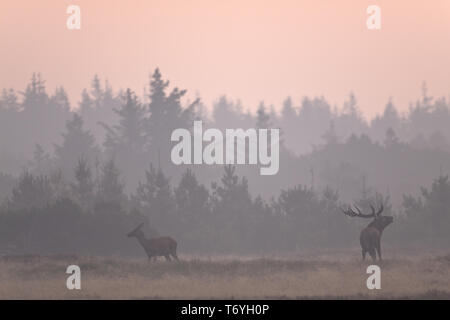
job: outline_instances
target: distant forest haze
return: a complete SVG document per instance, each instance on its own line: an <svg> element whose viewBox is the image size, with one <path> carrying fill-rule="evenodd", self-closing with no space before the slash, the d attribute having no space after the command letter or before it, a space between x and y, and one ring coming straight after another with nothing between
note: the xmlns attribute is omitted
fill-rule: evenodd
<svg viewBox="0 0 450 320"><path fill-rule="evenodd" d="M143 230L146 235L171 235L178 241L180 253L266 253L317 248L342 248L357 245L358 233L366 221L356 221L345 216L340 209L353 202L366 211L373 205L383 204L385 214L395 216L395 222L385 231L384 242L394 247L448 248L450 241L450 117L450 106L446 97L430 97L426 83L413 97L408 112L400 113L390 99L381 114L367 122L354 94L350 94L342 106L334 107L323 97L305 97L298 101L286 96L283 105L276 108L261 101L256 112L248 112L241 103L222 96L210 107L201 100L184 99L186 91L170 85L158 68L150 74L145 95L128 88L115 91L108 82L95 75L89 88L83 90L77 106L71 105L64 87L48 92L45 81L39 73L34 73L25 89L3 89L0 100L0 253L68 253L139 255L142 249L124 235L143 222L147 222ZM205 128L280 128L280 165L278 175L260 176L259 166L237 165L174 165L170 159L172 131L178 128L192 130L193 120L202 120Z"/></svg>
<svg viewBox="0 0 450 320"><path fill-rule="evenodd" d="M241 100L245 107L255 112L260 99L279 107L284 97L290 95L298 105L303 95L326 97L331 106L341 105L350 89L354 91L367 119L371 119L382 111L389 97L394 96L397 109L403 112L408 110L408 104L423 80L427 81L433 96L447 96L450 77L450 2L446 0L413 1L409 0L338 0L313 1L309 0L234 0L222 1L200 0L40 0L35 0L0 1L0 42L4 50L0 50L0 87L24 88L32 71L42 71L52 92L57 85L64 85L75 107L80 95L95 73L108 78L114 89L131 87L140 95L149 72L158 66L172 83L189 90L187 95L192 101L199 93L205 103L209 105L222 94ZM371 5L379 5L381 9L381 29L373 31L366 28L367 8ZM81 29L72 31L66 28L68 5L78 5L81 10Z"/></svg>

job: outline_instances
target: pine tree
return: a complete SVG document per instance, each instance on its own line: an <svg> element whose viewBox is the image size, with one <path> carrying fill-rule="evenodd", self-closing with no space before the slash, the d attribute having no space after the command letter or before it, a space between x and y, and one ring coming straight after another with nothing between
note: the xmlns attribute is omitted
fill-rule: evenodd
<svg viewBox="0 0 450 320"><path fill-rule="evenodd" d="M120 178L120 171L116 166L115 161L112 159L103 164L101 168L101 175L99 181L97 196L97 211L101 208L112 208L117 211L117 212L121 210L122 206L126 200L126 197L124 193L124 185Z"/></svg>
<svg viewBox="0 0 450 320"><path fill-rule="evenodd" d="M20 135L17 135L15 143L23 148L22 152L27 155L33 150L35 143L39 143L45 148L51 147L56 135L63 131L65 121L69 118L70 112L70 108L67 96L65 92L62 88L58 88L55 93L51 98L46 94L45 82L40 75L34 73L30 82L22 93L23 97L20 114L17 114L17 120L20 121Z"/></svg>
<svg viewBox="0 0 450 320"><path fill-rule="evenodd" d="M114 157L118 166L127 178L128 187L136 187L143 172L138 168L143 168L148 162L149 158L148 149L149 143L146 129L147 119L145 116L145 111L142 107L135 94L129 88L123 96L123 102L120 108L113 109L117 119L116 125L111 126L105 123L101 123L106 132L106 136L104 142L105 152L108 157Z"/></svg>
<svg viewBox="0 0 450 320"><path fill-rule="evenodd" d="M93 203L94 197L94 185L91 168L85 158L79 157L77 166L75 169L75 176L76 182L71 185L73 191L81 207L85 209L90 209Z"/></svg>
<svg viewBox="0 0 450 320"><path fill-rule="evenodd" d="M174 206L174 201L172 192L168 178L164 174L160 167L157 171L152 164L149 169L145 174L145 181L139 183L136 196L141 205L150 210L152 214L165 215L172 213Z"/></svg>
<svg viewBox="0 0 450 320"><path fill-rule="evenodd" d="M107 132L105 143L106 150L113 154L115 150L120 149L126 152L128 157L130 151L134 153L139 153L145 150L147 142L145 128L146 125L145 112L141 106L135 94L129 89L127 89L122 106L118 109L114 109L115 114L119 117L118 124L112 127L106 124L102 124Z"/></svg>
<svg viewBox="0 0 450 320"><path fill-rule="evenodd" d="M265 107L264 102L261 102L258 108L257 113L256 127L259 129L268 129L272 127L270 116L267 112Z"/></svg>
<svg viewBox="0 0 450 320"><path fill-rule="evenodd" d="M103 105L104 92L101 86L100 80L97 74L95 74L93 79L91 83L91 94L95 109L96 108L101 108Z"/></svg>
<svg viewBox="0 0 450 320"><path fill-rule="evenodd" d="M21 176L17 186L13 189L11 198L7 202L8 207L12 209L22 209L41 208L49 204L52 199L52 190L50 182L47 176L41 175L36 176L26 171Z"/></svg>
<svg viewBox="0 0 450 320"><path fill-rule="evenodd" d="M190 218L191 222L197 221L203 212L204 214L208 207L208 203L209 193L207 189L202 185L198 181L191 169L187 169L182 176L179 184L175 190L175 198L178 210L181 215L186 219Z"/></svg>
<svg viewBox="0 0 450 320"><path fill-rule="evenodd" d="M219 185L213 183L212 187L213 191L212 196L212 205L218 241L222 241L228 250L236 250L242 252L249 244L248 239L253 230L254 213L252 209L253 203L248 188L248 180L244 177L240 179L235 172L236 167L231 165L226 165Z"/></svg>
<svg viewBox="0 0 450 320"><path fill-rule="evenodd" d="M94 163L95 159L99 156L99 150L95 143L95 139L89 131L83 129L83 120L80 115L74 113L72 119L66 122L66 132L62 134L63 138L63 141L61 145L55 145L56 164L61 168L64 175L71 180L73 176L73 168L75 168L77 164L77 158L84 157L88 163Z"/></svg>
<svg viewBox="0 0 450 320"><path fill-rule="evenodd" d="M331 120L329 129L322 135L324 136L322 136L325 142L325 145L329 146L332 145L336 145L338 142L338 137L336 133L335 124L334 126L334 121L332 121Z"/></svg>
<svg viewBox="0 0 450 320"><path fill-rule="evenodd" d="M54 108L60 108L65 111L69 112L70 110L70 105L67 93L66 92L63 87L57 87L54 94L50 99L50 104L52 104Z"/></svg>
<svg viewBox="0 0 450 320"><path fill-rule="evenodd" d="M25 110L34 110L38 109L48 103L48 96L45 89L45 81L41 77L41 73L33 73L30 83L28 84L24 93L22 93L24 99L22 105Z"/></svg>
<svg viewBox="0 0 450 320"><path fill-rule="evenodd" d="M84 117L84 113L89 112L93 106L94 103L91 98L87 90L85 89L83 89L82 94L81 101L79 104L79 111L82 117Z"/></svg>
<svg viewBox="0 0 450 320"><path fill-rule="evenodd" d="M34 150L33 155L33 159L34 160L30 161L30 166L33 173L41 175L45 174L49 174L51 169L51 161L50 156L44 149L41 145L37 143Z"/></svg>
<svg viewBox="0 0 450 320"><path fill-rule="evenodd" d="M384 144L386 148L395 148L399 147L400 143L398 138L393 128L389 127L386 131L385 137Z"/></svg>
<svg viewBox="0 0 450 320"><path fill-rule="evenodd" d="M174 189L177 214L177 218L174 224L177 234L183 235L182 239L184 246L194 251L201 251L213 246L210 240L213 236L212 219L210 211L209 193L205 186L199 183L192 170L187 169L183 174L178 186Z"/></svg>
<svg viewBox="0 0 450 320"><path fill-rule="evenodd" d="M10 88L9 90L5 89L2 90L2 94L0 100L0 107L3 108L10 110L16 110L16 112L19 108L19 105L18 98L14 90L15 89Z"/></svg>
<svg viewBox="0 0 450 320"><path fill-rule="evenodd" d="M166 92L170 82L163 80L159 69L156 69L152 76L150 83L150 102L148 109L150 116L147 128L148 134L151 141L151 147L154 155L158 155L162 160L161 164L169 163L170 149L171 142L170 139L172 131L178 128L191 128L193 124L195 106L199 103L198 99L185 108L181 108L181 98L185 95L186 91L175 88L168 95ZM154 156L153 161L157 161Z"/></svg>

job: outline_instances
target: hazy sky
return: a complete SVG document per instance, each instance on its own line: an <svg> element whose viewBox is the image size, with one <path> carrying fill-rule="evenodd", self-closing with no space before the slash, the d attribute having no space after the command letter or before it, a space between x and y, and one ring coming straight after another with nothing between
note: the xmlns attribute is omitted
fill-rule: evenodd
<svg viewBox="0 0 450 320"><path fill-rule="evenodd" d="M278 107L288 94L298 102L303 95L323 95L332 103L340 106L350 91L355 92L362 110L370 116L383 110L388 98L392 95L398 108L405 110L410 100L419 97L422 80L427 80L430 94L435 96L450 95L450 0L371 0L291 0L86 0L1 0L0 5L0 87L24 88L34 70L41 72L47 81L48 88L53 91L56 85L63 85L70 94L72 104L78 103L82 88L89 86L94 73L108 79L115 89L130 87L140 95L151 71L158 66L173 85L188 89L192 98L198 93L208 105L222 94L234 99L240 98L245 106L254 110L261 99ZM366 27L366 8L372 4L380 5L382 10L382 30L369 32ZM66 9L71 3L81 6L82 26L80 31L69 31L66 27Z"/></svg>

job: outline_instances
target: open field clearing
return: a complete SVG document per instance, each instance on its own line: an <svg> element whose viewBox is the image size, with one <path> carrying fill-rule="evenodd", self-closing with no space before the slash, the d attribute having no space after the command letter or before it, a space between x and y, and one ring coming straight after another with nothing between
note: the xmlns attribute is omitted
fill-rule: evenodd
<svg viewBox="0 0 450 320"><path fill-rule="evenodd" d="M141 259L65 256L4 256L0 258L0 299L211 299L306 299L310 298L375 299L398 298L427 299L450 299L450 254L443 254L418 257L398 257L381 262L381 290L368 290L366 286L366 267L372 263L359 261L355 255L337 254L326 255L286 259L274 258L247 258L227 257L201 258L181 256L181 262L166 262L162 260L151 262ZM67 265L76 264L81 268L81 290L67 290L65 281L69 275L65 273Z"/></svg>

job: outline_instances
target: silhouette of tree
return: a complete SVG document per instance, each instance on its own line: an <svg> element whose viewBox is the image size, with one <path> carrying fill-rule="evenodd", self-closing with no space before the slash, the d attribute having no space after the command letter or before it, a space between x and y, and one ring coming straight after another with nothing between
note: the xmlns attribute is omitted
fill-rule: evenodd
<svg viewBox="0 0 450 320"><path fill-rule="evenodd" d="M61 145L55 145L55 149L56 161L62 172L66 177L71 179L73 176L73 169L77 164L77 160L79 157L83 157L90 163L94 163L95 159L100 155L99 150L95 143L95 140L91 133L83 128L83 119L77 114L73 114L72 119L66 122L66 132L62 134L63 140Z"/></svg>
<svg viewBox="0 0 450 320"><path fill-rule="evenodd" d="M90 210L92 207L94 199L94 184L91 169L88 162L82 157L78 158L78 163L75 169L75 174L76 182L71 185L72 190L80 206L81 207L86 210Z"/></svg>
<svg viewBox="0 0 450 320"><path fill-rule="evenodd" d="M181 236L181 239L186 247L194 251L201 252L212 248L213 247L209 240L213 237L214 231L210 213L209 192L204 186L200 184L192 171L188 168L183 174L181 179L174 191L177 210L177 234Z"/></svg>
<svg viewBox="0 0 450 320"><path fill-rule="evenodd" d="M95 74L93 79L91 83L91 94L92 98L95 108L101 108L103 105L104 92L101 86L100 80L97 74Z"/></svg>
<svg viewBox="0 0 450 320"><path fill-rule="evenodd" d="M114 160L110 159L103 164L101 168L101 176L100 174L98 189L96 197L96 203L95 207L96 211L103 212L106 210L111 210L115 212L120 212L124 206L127 199L124 193L124 183L120 179L120 172L116 165Z"/></svg>
<svg viewBox="0 0 450 320"><path fill-rule="evenodd" d="M27 171L25 171L19 179L18 185L12 190L12 195L7 203L8 208L15 210L37 208L41 208L50 203L52 198L52 190L50 182L47 176L35 176Z"/></svg>
<svg viewBox="0 0 450 320"><path fill-rule="evenodd" d="M41 175L48 174L51 172L52 165L50 156L44 149L41 145L37 143L34 150L33 154L33 158L29 165L31 171L35 174Z"/></svg>
<svg viewBox="0 0 450 320"><path fill-rule="evenodd" d="M169 180L164 174L161 168L156 169L150 164L150 169L145 172L145 182L140 182L136 191L135 200L144 208L144 212L148 212L149 219L162 228L170 228L170 225L174 225L175 202Z"/></svg>
<svg viewBox="0 0 450 320"><path fill-rule="evenodd" d="M96 74L91 82L91 87L89 93L86 89L82 91L81 100L79 104L79 112L86 123L86 127L93 135L96 141L104 141L106 137L106 133L101 123L108 124L114 123L116 115L113 109L117 109L121 106L120 98L114 95L112 88L106 80L104 86L102 86L99 76Z"/></svg>
<svg viewBox="0 0 450 320"><path fill-rule="evenodd" d="M272 127L272 125L270 115L266 112L266 108L264 104L264 102L261 102L257 110L256 124L256 128L261 129L268 129Z"/></svg>
<svg viewBox="0 0 450 320"><path fill-rule="evenodd" d="M13 188L17 183L17 179L11 175L0 172L0 208L1 210L1 206L5 204L6 199L11 196Z"/></svg>
<svg viewBox="0 0 450 320"><path fill-rule="evenodd" d="M400 144L399 140L395 132L392 128L388 128L388 129L386 132L384 143L385 147L388 148L394 148L399 146Z"/></svg>
<svg viewBox="0 0 450 320"><path fill-rule="evenodd" d="M30 83L27 85L26 90L22 94L24 98L22 105L23 109L27 111L30 110L35 110L44 105L48 103L49 98L46 92L45 82L42 78L40 73L33 73Z"/></svg>
<svg viewBox="0 0 450 320"><path fill-rule="evenodd" d="M248 182L245 177L239 178L235 173L236 167L231 165L225 165L220 185L212 183L212 201L213 213L215 217L216 230L216 236L219 242L226 247L231 248L238 251L247 250L250 245L249 237L254 226L252 223L252 200L248 190Z"/></svg>
<svg viewBox="0 0 450 320"><path fill-rule="evenodd" d="M329 129L323 134L323 138L325 142L326 145L335 145L339 142L337 134L335 128L334 122L332 120L330 123Z"/></svg>
<svg viewBox="0 0 450 320"><path fill-rule="evenodd" d="M448 236L448 231L450 227L450 183L448 175L441 175L434 180L430 189L421 186L421 197L414 198L413 196L404 196L403 205L407 218L406 223L408 227L405 231L415 233L414 243L426 244L435 248L447 248L450 243L450 239Z"/></svg>
<svg viewBox="0 0 450 320"><path fill-rule="evenodd" d="M378 141L382 141L387 130L391 129L396 132L402 130L402 120L399 115L393 103L391 98L388 102L386 106L382 115L381 116L377 115L371 122L371 132L374 139Z"/></svg>
<svg viewBox="0 0 450 320"><path fill-rule="evenodd" d="M161 165L166 166L170 158L170 138L173 130L179 128L191 128L194 117L194 110L199 101L198 99L192 103L186 108L182 108L180 99L185 95L186 91L175 88L167 95L166 91L169 85L169 81L164 81L158 67L152 75L150 83L150 102L148 109L150 116L147 129L150 136L154 162L158 161ZM157 154L158 159L154 159ZM159 159L164 159L161 163Z"/></svg>
<svg viewBox="0 0 450 320"><path fill-rule="evenodd" d="M203 185L199 184L198 180L190 169L187 169L183 175L178 185L175 190L175 198L178 210L185 221L188 220L193 224L199 223L203 214L208 211L209 192Z"/></svg>
<svg viewBox="0 0 450 320"><path fill-rule="evenodd" d="M134 153L144 151L146 142L145 131L145 124L144 111L141 107L134 93L128 88L123 103L120 109L114 109L115 114L119 117L118 124L111 127L107 124L102 122L101 125L106 129L106 137L104 144L106 152L110 155L115 155L123 151L128 152L130 151ZM120 150L126 148L129 150Z"/></svg>
<svg viewBox="0 0 450 320"><path fill-rule="evenodd" d="M64 88L62 87L57 87L53 96L51 96L49 102L50 104L54 109L59 108L63 109L66 112L70 112L70 104L68 96Z"/></svg>
<svg viewBox="0 0 450 320"><path fill-rule="evenodd" d="M243 109L239 101L234 103L226 98L226 96L221 96L218 101L214 103L213 108L212 115L214 126L219 129L224 130L227 128L249 128L254 126L254 121L253 116L247 113L246 115L242 114Z"/></svg>
<svg viewBox="0 0 450 320"><path fill-rule="evenodd" d="M145 116L145 112L134 93L128 88L123 98L123 102L120 108L114 110L118 120L116 125L112 126L105 123L101 123L106 131L106 137L104 143L105 152L108 157L114 157L118 166L127 178L128 184L135 187L138 183L142 172L139 168L143 168L148 161L149 156L148 153L149 140L146 132L147 120Z"/></svg>
<svg viewBox="0 0 450 320"><path fill-rule="evenodd" d="M5 89L2 90L2 93L0 99L0 108L16 110L17 111L18 110L20 105L18 99L17 95L14 89L10 88L9 90Z"/></svg>

